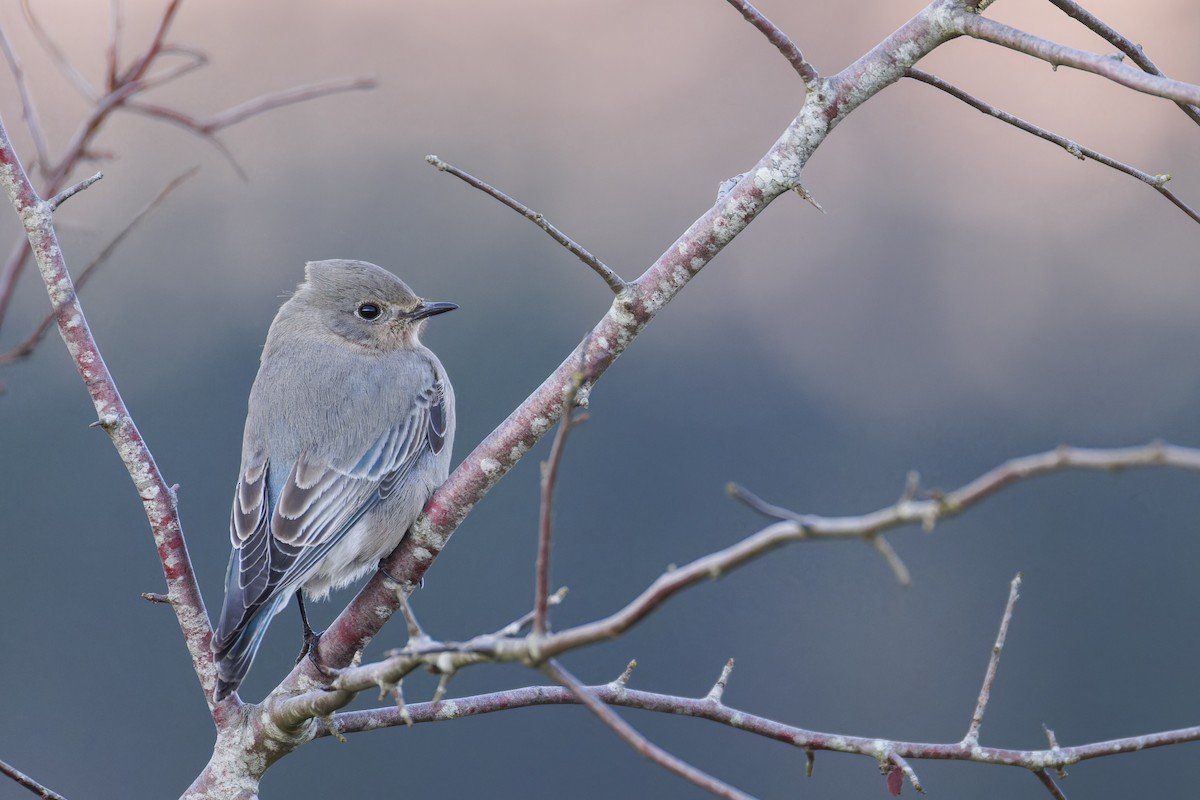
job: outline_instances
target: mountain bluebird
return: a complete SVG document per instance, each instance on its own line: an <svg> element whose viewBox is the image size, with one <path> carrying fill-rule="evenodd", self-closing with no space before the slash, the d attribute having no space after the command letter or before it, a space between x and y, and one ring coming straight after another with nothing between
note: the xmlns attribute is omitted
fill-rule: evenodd
<svg viewBox="0 0 1200 800"><path fill-rule="evenodd" d="M212 642L218 673L215 699L220 701L236 690L249 668L271 618L296 594L303 615L304 592L316 600L364 575L395 548L435 488L447 478L455 426L454 393L440 361L418 339L428 317L458 308L455 304L423 301L390 272L370 263L347 259L308 262L303 283L280 309L270 327L250 396L230 527L233 549L227 574L224 604ZM314 638L304 617L306 649Z"/></svg>

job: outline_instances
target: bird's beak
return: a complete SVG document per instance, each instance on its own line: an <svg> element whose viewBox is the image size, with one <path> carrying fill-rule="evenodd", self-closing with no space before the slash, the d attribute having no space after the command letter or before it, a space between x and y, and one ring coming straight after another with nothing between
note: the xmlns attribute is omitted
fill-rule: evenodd
<svg viewBox="0 0 1200 800"><path fill-rule="evenodd" d="M422 302L415 310L408 315L411 320L415 321L439 314L454 310L458 308L457 304L446 302Z"/></svg>

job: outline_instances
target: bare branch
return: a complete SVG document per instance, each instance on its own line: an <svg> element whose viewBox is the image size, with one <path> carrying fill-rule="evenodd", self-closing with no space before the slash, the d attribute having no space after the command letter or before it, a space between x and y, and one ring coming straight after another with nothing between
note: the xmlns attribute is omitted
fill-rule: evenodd
<svg viewBox="0 0 1200 800"><path fill-rule="evenodd" d="M1064 66L1096 74L1133 90L1187 104L1200 104L1200 86L1170 79L1131 68L1109 57L1069 47L1041 38L981 15L973 14L960 14L956 19L962 33L978 39L1003 46L1048 62L1055 67Z"/></svg>
<svg viewBox="0 0 1200 800"><path fill-rule="evenodd" d="M168 4L164 10L153 38L139 59L134 62L126 72L116 80L116 84L121 85L133 83L142 79L159 54L163 49L166 35L182 3L182 0L169 0Z"/></svg>
<svg viewBox="0 0 1200 800"><path fill-rule="evenodd" d="M1134 43L1106 24L1094 15L1071 0L1049 0L1052 4L1116 47L1147 73L1166 77L1146 54L1141 46ZM1186 103L1176 103L1194 123L1200 124L1200 108Z"/></svg>
<svg viewBox="0 0 1200 800"><path fill-rule="evenodd" d="M23 119L34 146L38 169L44 174L49 167L49 152L48 143L40 123L25 74L2 28L0 28L0 50L2 50L17 87L21 102Z"/></svg>
<svg viewBox="0 0 1200 800"><path fill-rule="evenodd" d="M1151 186L1196 222L1200 222L1200 215L1165 186L1170 175L1152 175L1143 171L1053 133L990 105L933 75L914 68L909 70L906 76L935 87L960 100L983 113L1060 146L1072 155L1081 160L1088 158L1136 178Z"/></svg>
<svg viewBox="0 0 1200 800"><path fill-rule="evenodd" d="M117 86L120 57L119 53L121 36L123 25L123 19L119 0L110 0L110 16L109 43L106 53L105 85L108 92L112 92Z"/></svg>
<svg viewBox="0 0 1200 800"><path fill-rule="evenodd" d="M50 211L54 211L66 201L78 193L85 190L103 178L103 173L97 172L96 174L73 185L65 189L46 201L46 205Z"/></svg>
<svg viewBox="0 0 1200 800"><path fill-rule="evenodd" d="M77 292L88 281L94 270L108 259L119 245L150 212L156 208L179 186L198 172L198 168L193 168L173 179L150 201L141 208L121 230L79 274L75 281L75 285ZM55 316L52 311L42 321L29 337L11 350L0 355L0 366L25 358L32 354L55 320ZM23 247L23 252L29 251Z"/></svg>
<svg viewBox="0 0 1200 800"><path fill-rule="evenodd" d="M1038 779L1047 789L1055 800L1067 800L1065 795L1050 776L1044 769L1034 770L1034 774Z"/></svg>
<svg viewBox="0 0 1200 800"><path fill-rule="evenodd" d="M434 155L426 155L426 161L440 171L448 172L474 187L486 193L530 220L599 275L616 295L629 285L613 271L588 251L568 237L552 224L540 213L534 211L508 195Z"/></svg>
<svg viewBox="0 0 1200 800"><path fill-rule="evenodd" d="M654 744L621 718L558 663L552 659L542 665L541 669L552 679L571 691L578 701L589 709L607 726L638 753L667 770L716 796L733 800L751 800L751 796L740 791L711 776Z"/></svg>
<svg viewBox="0 0 1200 800"><path fill-rule="evenodd" d="M49 789L31 777L0 759L0 773L8 777L21 786L29 790L44 800L67 800L63 796Z"/></svg>
<svg viewBox="0 0 1200 800"><path fill-rule="evenodd" d="M269 111L331 95L347 92L374 89L378 82L372 77L359 76L350 78L342 78L302 85L262 95L205 118L195 120L194 126L203 133L213 133Z"/></svg>
<svg viewBox="0 0 1200 800"><path fill-rule="evenodd" d="M975 710L972 716L968 730L963 740L964 746L973 746L977 744L985 710L990 698L990 692L996 677L999 661L1004 645L1008 628L1011 622L1015 603L1019 596L1019 590L1021 583L1021 576L1019 572L1011 582L1010 591L997 636L989 660Z"/></svg>
<svg viewBox="0 0 1200 800"><path fill-rule="evenodd" d="M1034 770L1056 768L1114 754L1139 752L1145 749L1200 741L1200 726L1048 750L1016 750L978 745L967 747L962 742L940 743L908 742L809 730L793 726L722 704L714 704L706 697L690 698L631 689L617 682L585 688L589 694L605 704L653 712L702 718L809 752L821 750L863 755L886 763L892 754L911 760L950 760L1013 766ZM405 707L413 724L439 722L518 708L581 703L580 699L568 688L553 686L534 686L460 698L442 704L412 703ZM338 731L349 734L404 724L396 707L346 712L335 716ZM330 735L323 727L316 735Z"/></svg>
<svg viewBox="0 0 1200 800"><path fill-rule="evenodd" d="M899 585L903 587L911 586L911 573L899 555L883 535L869 537L870 543L884 558L894 575Z"/></svg>
<svg viewBox="0 0 1200 800"><path fill-rule="evenodd" d="M46 204L38 197L12 147L5 128L0 121L0 180L23 227L50 298L60 333L91 398L101 427L108 433L133 482L153 532L172 603L196 672L210 696L216 678L209 644L211 629L183 538L174 490L166 483L126 407L87 324Z"/></svg>
<svg viewBox="0 0 1200 800"><path fill-rule="evenodd" d="M21 6L26 19L31 29L39 43L63 76L86 98L94 102L98 101L100 94L70 62L61 49L42 26L40 21L34 14L29 0L21 0Z"/></svg>
<svg viewBox="0 0 1200 800"><path fill-rule="evenodd" d="M800 76L807 87L820 77L816 70L807 62L799 49L787 35L746 0L728 0L729 4L739 11L745 19L766 36L769 42L780 51Z"/></svg>
<svg viewBox="0 0 1200 800"><path fill-rule="evenodd" d="M561 418L548 461L542 465L541 498L539 521L539 534L536 567L533 633L537 636L543 636L549 629L549 595L551 555L553 528L553 497L567 438L572 428L586 420L586 414L575 415L574 409L583 380L583 373L577 373L564 398L565 410Z"/></svg>
<svg viewBox="0 0 1200 800"><path fill-rule="evenodd" d="M916 791L924 795L925 791L917 775L905 758L895 752L891 752L888 756L887 760L889 764L894 765L899 774L905 776ZM900 793L898 784L896 791L892 792L895 796Z"/></svg>

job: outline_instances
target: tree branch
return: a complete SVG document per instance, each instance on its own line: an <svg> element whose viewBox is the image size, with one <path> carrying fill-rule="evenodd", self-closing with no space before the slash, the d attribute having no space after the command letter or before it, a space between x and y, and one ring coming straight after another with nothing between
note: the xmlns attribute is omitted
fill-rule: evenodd
<svg viewBox="0 0 1200 800"><path fill-rule="evenodd" d="M804 57L799 49L787 35L746 0L728 0L729 4L741 13L744 18L764 35L784 56L800 76L806 86L812 84L820 75Z"/></svg>
<svg viewBox="0 0 1200 800"><path fill-rule="evenodd" d="M533 210L493 186L442 160L437 155L426 155L426 161L440 171L447 172L491 196L510 208L525 216L599 275L616 295L629 285L600 260L553 225L540 213Z"/></svg>
<svg viewBox="0 0 1200 800"><path fill-rule="evenodd" d="M163 479L152 456L127 409L88 326L54 229L50 205L38 197L11 145L6 129L0 120L0 180L22 224L49 295L58 328L92 400L100 426L108 433L140 496L158 548L170 598L194 666L209 695L216 681L209 643L211 629L183 539L174 493Z"/></svg>
<svg viewBox="0 0 1200 800"><path fill-rule="evenodd" d="M804 750L841 752L886 761L891 753L912 760L947 760L1015 766L1033 770L1060 768L1086 760L1152 748L1200 741L1200 726L1163 731L1150 734L1042 750L1017 750L977 745L965 748L963 742L935 743L912 742L816 731L790 725L703 698L690 698L631 689L616 682L586 688L589 693L605 704L654 712L701 718ZM436 702L409 703L403 708L414 725L451 720L519 708L579 703L578 697L569 689L558 686L533 686ZM391 707L339 713L332 718L339 733L349 734L402 725L400 708ZM317 736L331 736L328 719L318 723Z"/></svg>
<svg viewBox="0 0 1200 800"><path fill-rule="evenodd" d="M634 750L654 763L714 795L732 800L753 800L750 796L711 776L654 744L621 718L606 704L601 701L586 687L554 660L550 659L541 668L549 677L568 689L579 703L585 706Z"/></svg>
<svg viewBox="0 0 1200 800"><path fill-rule="evenodd" d="M996 677L999 661L1004 645L1008 629L1012 619L1015 603L1019 596L1018 592L1021 584L1021 576L1018 572L1010 584L1010 591L997 636L989 660L975 710L972 716L967 733L962 741L963 745L970 746L977 744L985 710L990 698L990 693Z"/></svg>
<svg viewBox="0 0 1200 800"><path fill-rule="evenodd" d="M587 420L587 414L576 415L574 409L582 382L582 374L577 373L577 378L570 387L564 402L567 409L561 418L548 461L542 464L542 477L538 548L536 566L534 614L532 628L534 636L543 636L549 629L550 579L551 550L553 530L553 498L567 438L573 427Z"/></svg>
<svg viewBox="0 0 1200 800"><path fill-rule="evenodd" d="M1097 17L1071 0L1048 0L1055 6L1116 47L1127 56L1145 72L1164 77L1164 74L1146 54L1141 46L1136 44L1106 24ZM1186 103L1176 103L1180 108L1193 122L1200 124L1200 108Z"/></svg>
<svg viewBox="0 0 1200 800"><path fill-rule="evenodd" d="M44 800L67 800L63 796L46 787L39 782L4 761L0 761L0 773L9 778L19 785L29 790Z"/></svg>
<svg viewBox="0 0 1200 800"><path fill-rule="evenodd" d="M1165 186L1171 175L1152 175L1053 133L997 108L978 99L932 74L914 68L909 70L906 76L934 87L958 99L985 114L1058 145L1080 160L1088 158L1136 178L1152 187L1196 222L1200 222L1200 214L1183 201Z"/></svg>
<svg viewBox="0 0 1200 800"><path fill-rule="evenodd" d="M1131 68L1110 57L1072 48L1041 38L981 15L963 14L956 17L960 31L969 36L1003 46L1048 62L1055 67L1066 66L1095 74L1136 91L1186 104L1200 104L1200 86L1170 79Z"/></svg>

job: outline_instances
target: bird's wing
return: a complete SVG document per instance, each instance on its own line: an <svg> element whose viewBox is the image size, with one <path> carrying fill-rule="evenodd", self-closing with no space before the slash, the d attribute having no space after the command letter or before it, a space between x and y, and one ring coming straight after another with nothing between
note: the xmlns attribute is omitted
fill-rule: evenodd
<svg viewBox="0 0 1200 800"><path fill-rule="evenodd" d="M359 454L330 463L303 455L293 463L276 497L272 489L270 457L245 465L236 489L230 524L233 553L226 581L225 601L215 637L218 658L248 645L252 647L247 654L251 659L261 633L252 623L265 611L274 611L300 586L325 554L375 505L390 495L424 454L441 452L445 442L447 412L443 385L437 380L419 394L407 417L398 425L387 430Z"/></svg>

